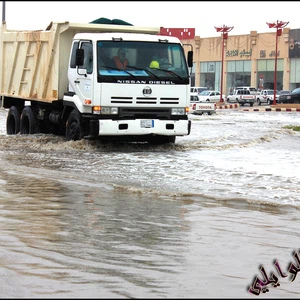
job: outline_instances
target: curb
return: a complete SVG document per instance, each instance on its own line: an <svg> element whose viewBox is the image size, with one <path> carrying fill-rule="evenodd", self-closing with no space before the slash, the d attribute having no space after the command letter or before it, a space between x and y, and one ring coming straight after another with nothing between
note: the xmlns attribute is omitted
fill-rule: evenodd
<svg viewBox="0 0 300 300"><path fill-rule="evenodd" d="M251 108L249 109L241 109L244 111L267 111L284 112L300 112L300 108Z"/></svg>
<svg viewBox="0 0 300 300"><path fill-rule="evenodd" d="M272 112L300 112L300 107L262 107L256 108L258 107L252 107L246 108L242 107L238 104L230 104L226 105L220 105L216 106L216 109L230 109L237 108L242 111L249 112Z"/></svg>
<svg viewBox="0 0 300 300"><path fill-rule="evenodd" d="M227 109L238 108L241 106L238 104L230 104L226 105L216 106L217 109Z"/></svg>

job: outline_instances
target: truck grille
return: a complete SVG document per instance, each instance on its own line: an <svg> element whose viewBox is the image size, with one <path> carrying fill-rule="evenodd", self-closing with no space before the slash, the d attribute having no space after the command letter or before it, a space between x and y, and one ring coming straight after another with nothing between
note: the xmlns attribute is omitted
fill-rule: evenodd
<svg viewBox="0 0 300 300"><path fill-rule="evenodd" d="M167 105L178 105L179 103L179 98L174 98L160 97L162 98L150 97L147 98L143 97L135 97L137 98L129 97L111 97L111 104L122 104L129 105L127 104L134 105L156 105L160 104Z"/></svg>
<svg viewBox="0 0 300 300"><path fill-rule="evenodd" d="M122 106L119 111L119 117L124 118L157 118L170 119L170 115L171 115L170 109L166 108L165 109L159 108L155 109L135 108L130 108L126 107L122 108Z"/></svg>

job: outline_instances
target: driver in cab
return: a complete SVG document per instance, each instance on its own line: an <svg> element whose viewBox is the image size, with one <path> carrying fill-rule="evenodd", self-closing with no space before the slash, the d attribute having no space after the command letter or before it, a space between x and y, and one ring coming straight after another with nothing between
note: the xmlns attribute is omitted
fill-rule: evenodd
<svg viewBox="0 0 300 300"><path fill-rule="evenodd" d="M117 68L121 70L125 70L128 64L129 63L127 58L126 57L126 52L123 48L119 48L116 56L113 57L114 62Z"/></svg>

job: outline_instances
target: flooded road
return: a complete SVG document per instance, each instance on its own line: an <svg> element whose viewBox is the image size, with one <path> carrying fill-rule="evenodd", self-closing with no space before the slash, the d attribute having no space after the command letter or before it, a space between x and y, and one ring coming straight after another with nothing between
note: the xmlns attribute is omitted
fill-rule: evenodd
<svg viewBox="0 0 300 300"><path fill-rule="evenodd" d="M268 274L275 271L274 260L279 261L282 272L290 276L284 277L277 273L280 284L277 288L269 286L269 291L259 296L300 298L300 277L292 281L288 270L290 263L295 261L292 253L299 251L300 207L300 133L283 127L287 125L300 126L300 114L291 112L242 112L235 110L223 110L212 116L192 116L192 131L190 136L178 138L175 145L151 146L144 144L116 144L87 141L66 142L63 137L40 135L23 135L7 136L5 126L6 111L0 109L0 205L1 231L0 242L2 283L0 289L3 298L71 297L76 298L209 298L213 297L258 298L248 291L256 276L263 278L259 268L263 264Z"/></svg>

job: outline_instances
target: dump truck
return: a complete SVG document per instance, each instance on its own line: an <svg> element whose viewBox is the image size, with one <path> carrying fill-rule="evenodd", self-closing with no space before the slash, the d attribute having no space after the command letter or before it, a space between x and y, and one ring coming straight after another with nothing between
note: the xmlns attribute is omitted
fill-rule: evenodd
<svg viewBox="0 0 300 300"><path fill-rule="evenodd" d="M6 130L8 135L19 134L34 134L38 133L62 135L68 140L94 139L110 137L115 138L129 138L134 140L158 143L174 143L176 136L190 135L191 123L188 117L190 98L190 72L193 62L193 50L187 51L181 41L175 37L162 35L158 27L141 27L130 25L58 22L53 22L44 30L8 30L5 20L1 25L0 46L1 69L0 74L0 94L2 107L7 110ZM114 63L121 49L127 59L126 68L119 69ZM167 62L159 63L160 53L163 53Z"/></svg>

